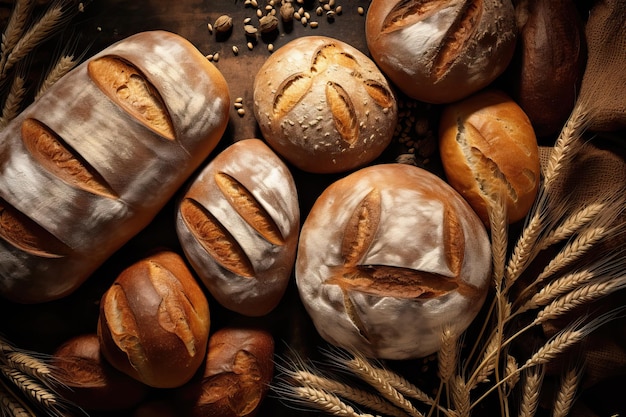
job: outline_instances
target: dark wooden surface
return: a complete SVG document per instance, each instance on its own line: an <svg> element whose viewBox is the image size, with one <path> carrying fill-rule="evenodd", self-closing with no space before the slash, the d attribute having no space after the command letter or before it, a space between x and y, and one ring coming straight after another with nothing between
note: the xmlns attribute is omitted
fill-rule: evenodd
<svg viewBox="0 0 626 417"><path fill-rule="evenodd" d="M245 6L243 0L150 0L138 1L116 0L95 0L86 3L85 11L74 18L62 41L75 43L75 49L90 56L109 45L130 35L142 31L160 29L175 32L187 38L205 55L219 53L220 57L215 64L225 76L233 99L241 97L247 113L243 116L238 115L233 106L227 131L215 153L237 140L260 136L252 109L252 86L255 74L270 53L266 46L271 43L277 49L296 37L310 35L322 35L341 39L367 54L364 30L365 16L356 12L359 6L367 10L368 0L337 0L344 10L332 21L316 16L314 10L319 1L306 0L304 6L319 24L316 29L294 21L292 25L281 25L276 33L258 38L252 51L246 47L247 39L243 30L243 21L247 16L256 21L255 8ZM170 202L161 212L150 226L127 244L104 265L75 293L59 301L37 305L16 305L0 300L0 332L21 347L46 353L51 351L72 335L95 331L99 299L122 269L157 247L167 247L180 252L174 229L174 203ZM239 316L222 308L209 298L213 328L235 324L254 324L269 329L274 335L278 362L296 352L306 358L321 359L320 349L327 346L318 336L300 302L292 279L285 297L275 311L264 317L253 319ZM293 175L297 182L303 220L320 191L340 176L309 174L293 169ZM281 400L271 391L259 412L258 417L277 416L317 416L322 414ZM432 371L428 361L419 360L390 365L412 376L415 381L429 377ZM223 14L232 15L235 25L230 35L221 38L208 32L207 25ZM396 142L377 162L391 161L403 150ZM440 174L436 160L426 167ZM240 49L236 56L231 50L234 44ZM154 398L161 397L163 393L155 390ZM53 44L47 46L58 50L61 45Z"/></svg>

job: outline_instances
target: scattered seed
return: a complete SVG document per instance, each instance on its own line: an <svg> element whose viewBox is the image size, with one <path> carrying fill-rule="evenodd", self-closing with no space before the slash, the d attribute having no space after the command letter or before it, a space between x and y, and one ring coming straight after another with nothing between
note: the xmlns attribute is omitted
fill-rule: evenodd
<svg viewBox="0 0 626 417"><path fill-rule="evenodd" d="M243 103L237 102L235 102L234 105L235 108L238 109L243 108Z"/></svg>
<svg viewBox="0 0 626 417"><path fill-rule="evenodd" d="M269 52L273 52L274 48L274 45L271 43L267 45L267 48Z"/></svg>
<svg viewBox="0 0 626 417"><path fill-rule="evenodd" d="M237 111L238 115L243 116L245 115L245 109L241 108L240 107Z"/></svg>
<svg viewBox="0 0 626 417"><path fill-rule="evenodd" d="M311 22L310 23L310 27L313 28L317 28L319 25L317 21L313 21Z"/></svg>
<svg viewBox="0 0 626 417"><path fill-rule="evenodd" d="M326 12L327 11L331 10L331 8L329 4L324 4L323 8Z"/></svg>
<svg viewBox="0 0 626 417"><path fill-rule="evenodd" d="M235 99L235 103L241 103L243 102L243 98L242 97L238 97Z"/></svg>
<svg viewBox="0 0 626 417"><path fill-rule="evenodd" d="M207 28L210 34L214 33L213 32L213 27L211 23L208 23L207 26Z"/></svg>
<svg viewBox="0 0 626 417"><path fill-rule="evenodd" d="M363 15L364 14L364 10L363 7L358 7L357 11L359 15Z"/></svg>
<svg viewBox="0 0 626 417"><path fill-rule="evenodd" d="M303 16L300 20L302 24L302 25L306 26L308 21L306 17Z"/></svg>
<svg viewBox="0 0 626 417"><path fill-rule="evenodd" d="M316 13L319 17L320 16L322 15L324 10L323 11L323 6L322 8L321 6L316 8Z"/></svg>
<svg viewBox="0 0 626 417"><path fill-rule="evenodd" d="M258 8L258 4L257 0L251 0L250 3L252 6L256 8L257 6Z"/></svg>
<svg viewBox="0 0 626 417"><path fill-rule="evenodd" d="M213 56L213 61L215 62L219 61L219 54L217 51Z"/></svg>
<svg viewBox="0 0 626 417"><path fill-rule="evenodd" d="M252 50L254 46L252 42L247 42L247 46L249 50Z"/></svg>
<svg viewBox="0 0 626 417"><path fill-rule="evenodd" d="M239 48L235 45L233 45L232 48L233 53L236 55L238 55L239 51Z"/></svg>
<svg viewBox="0 0 626 417"><path fill-rule="evenodd" d="M303 7L300 7L297 12L301 17L304 13L305 12Z"/></svg>
<svg viewBox="0 0 626 417"><path fill-rule="evenodd" d="M261 9L257 9L257 13L256 11L257 17L261 18L263 15L263 13Z"/></svg>
<svg viewBox="0 0 626 417"><path fill-rule="evenodd" d="M244 24L244 29L247 35L255 35L257 32L257 28L252 25L248 24L246 24L245 26Z"/></svg>
<svg viewBox="0 0 626 417"><path fill-rule="evenodd" d="M213 59L213 54L209 54L205 56L207 60L212 61Z"/></svg>
<svg viewBox="0 0 626 417"><path fill-rule="evenodd" d="M338 15L342 13L342 6L337 6L335 9L336 14L338 14Z"/></svg>
<svg viewBox="0 0 626 417"><path fill-rule="evenodd" d="M301 19L301 17L299 13L298 12L294 12L293 17L294 19L299 20Z"/></svg>
<svg viewBox="0 0 626 417"><path fill-rule="evenodd" d="M307 12L305 12L304 15L304 17L308 18L306 19L309 20L310 18L310 14Z"/></svg>
<svg viewBox="0 0 626 417"><path fill-rule="evenodd" d="M248 24L250 23L252 19L249 17L245 18L243 21L244 25Z"/></svg>

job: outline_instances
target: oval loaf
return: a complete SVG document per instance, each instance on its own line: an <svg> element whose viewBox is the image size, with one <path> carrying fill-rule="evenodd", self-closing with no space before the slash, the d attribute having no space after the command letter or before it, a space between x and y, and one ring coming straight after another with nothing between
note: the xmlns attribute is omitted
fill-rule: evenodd
<svg viewBox="0 0 626 417"><path fill-rule="evenodd" d="M163 31L139 33L116 43L83 63L59 81L8 125L0 134L0 295L17 302L32 303L58 299L74 291L112 254L147 225L175 192L216 146L226 128L230 103L228 87L223 76L190 42L175 34Z"/></svg>
<svg viewBox="0 0 626 417"><path fill-rule="evenodd" d="M230 310L249 316L260 316L269 312L277 305L286 289L293 269L300 223L300 216L296 186L290 171L274 152L260 139L247 139L238 141L216 156L193 181L179 203L177 210L176 230L186 257L204 284L219 303Z"/></svg>

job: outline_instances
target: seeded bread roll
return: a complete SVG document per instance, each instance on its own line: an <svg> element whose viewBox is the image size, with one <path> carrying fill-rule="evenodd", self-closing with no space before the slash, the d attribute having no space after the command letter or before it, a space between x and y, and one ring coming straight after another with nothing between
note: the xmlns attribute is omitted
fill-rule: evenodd
<svg viewBox="0 0 626 417"><path fill-rule="evenodd" d="M60 298L72 292L122 245L144 228L216 146L226 128L230 103L228 88L223 76L191 43L177 35L161 31L140 33L116 43L82 64L58 82L0 132L0 295L17 302L36 303Z"/></svg>
<svg viewBox="0 0 626 417"><path fill-rule="evenodd" d="M397 121L397 105L395 96L382 73L368 57L352 46L332 38L320 36L307 36L291 41L272 54L265 62L254 79L254 112L264 138L274 150L300 169L315 173L337 173L363 166L378 157L391 141Z"/></svg>
<svg viewBox="0 0 626 417"><path fill-rule="evenodd" d="M398 88L412 98L431 103L449 103L463 98L487 86L505 70L512 58L515 49L516 29L514 9L510 0L456 1L443 0L429 1L373 0L369 7L366 19L366 41L373 59Z"/></svg>
<svg viewBox="0 0 626 417"><path fill-rule="evenodd" d="M137 405L147 397L149 387L112 367L103 357L100 350L99 338L95 332L72 337L56 349L52 358L52 365L61 383L57 388L64 398L86 410L103 411L119 411L129 409Z"/></svg>
<svg viewBox="0 0 626 417"><path fill-rule="evenodd" d="M182 258L174 252L161 251L130 266L122 272L101 299L97 331L103 356L117 369L147 385L158 388L171 388L178 387L189 381L200 366L206 354L210 324L210 315L207 299Z"/></svg>
<svg viewBox="0 0 626 417"><path fill-rule="evenodd" d="M388 359L405 359L427 356L439 350L443 325L449 325L454 334L460 334L473 320L482 306L489 287L491 263L490 243L485 229L480 220L458 193L437 176L414 166L399 164L382 164L361 169L331 184L316 201L302 227L296 264L296 281L300 296L319 334L331 344L360 351L367 356Z"/></svg>
<svg viewBox="0 0 626 417"><path fill-rule="evenodd" d="M182 247L191 265L216 300L226 308L247 316L260 316L269 313L280 301L287 287L294 266L300 219L297 191L291 173L275 153L260 139L247 139L236 142L213 159L193 181L179 203L177 210L176 229Z"/></svg>
<svg viewBox="0 0 626 417"><path fill-rule="evenodd" d="M533 204L537 193L541 174L538 143L531 123L523 109L506 94L497 90L485 90L470 97L445 107L441 115L439 134L439 146L442 163L449 183L466 199L485 224L489 225L489 205L500 192L504 193L508 219L511 224L524 218Z"/></svg>
<svg viewBox="0 0 626 417"><path fill-rule="evenodd" d="M267 393L274 371L274 340L270 333L261 329L238 327L225 327L212 334L209 340L208 352L203 371L189 383L176 392L178 400L189 417L252 417L256 414Z"/></svg>

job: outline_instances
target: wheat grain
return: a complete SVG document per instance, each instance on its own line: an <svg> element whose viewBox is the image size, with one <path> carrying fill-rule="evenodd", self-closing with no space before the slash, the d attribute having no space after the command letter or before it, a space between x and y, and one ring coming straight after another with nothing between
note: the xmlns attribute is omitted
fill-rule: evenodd
<svg viewBox="0 0 626 417"><path fill-rule="evenodd" d="M533 417L536 413L538 408L540 395L541 386L543 382L543 367L539 367L537 368L532 368L525 372L523 389L522 390L522 397L520 405L519 417Z"/></svg>
<svg viewBox="0 0 626 417"><path fill-rule="evenodd" d="M599 282L595 282L585 285L570 292L563 296L558 298L549 304L542 310L537 315L533 323L538 324L544 323L548 320L555 319L576 308L594 301L620 290L626 288L626 276L622 276L616 279L604 280Z"/></svg>
<svg viewBox="0 0 626 417"><path fill-rule="evenodd" d="M75 67L78 61L73 55L64 55L59 58L55 64L50 70L39 88L37 93L35 96L35 100L37 99L55 83Z"/></svg>
<svg viewBox="0 0 626 417"><path fill-rule="evenodd" d="M552 415L554 417L564 417L568 416L573 405L580 378L580 371L574 368L573 368L566 371L562 377L560 386L554 403Z"/></svg>

